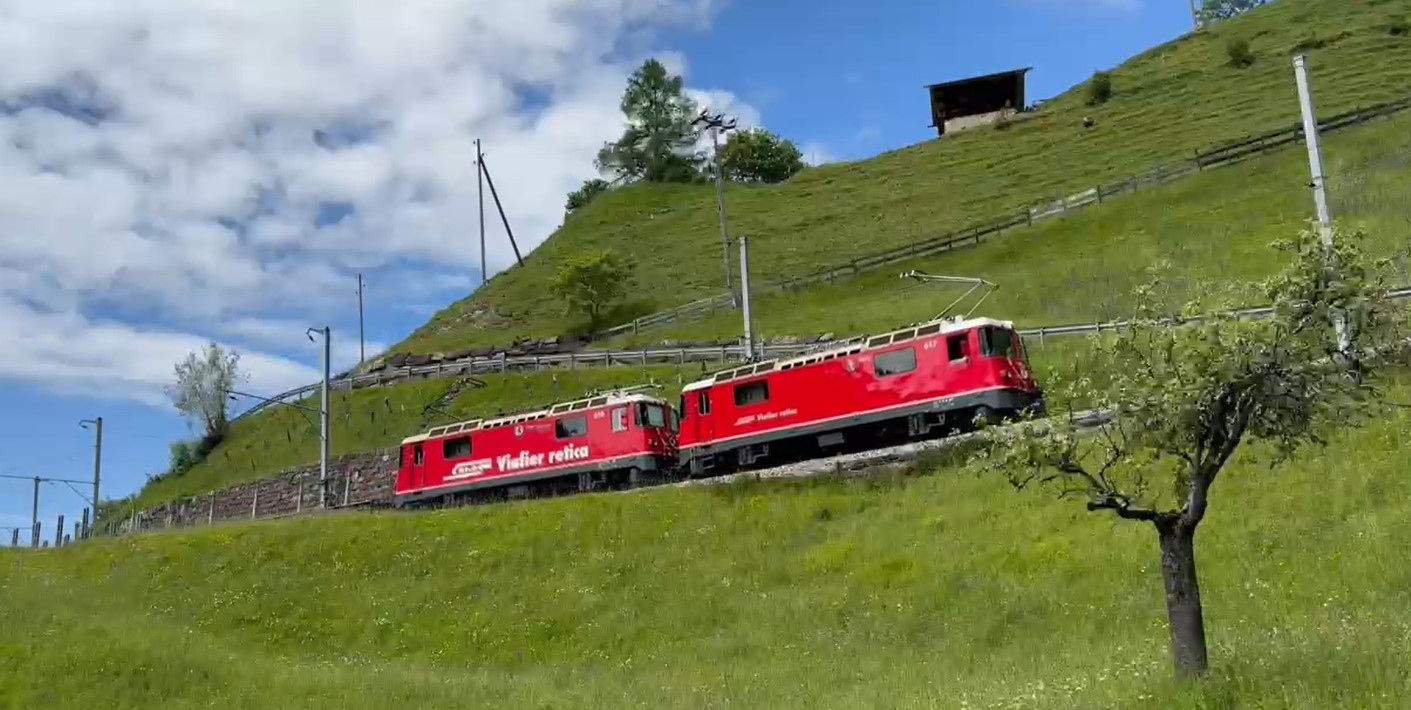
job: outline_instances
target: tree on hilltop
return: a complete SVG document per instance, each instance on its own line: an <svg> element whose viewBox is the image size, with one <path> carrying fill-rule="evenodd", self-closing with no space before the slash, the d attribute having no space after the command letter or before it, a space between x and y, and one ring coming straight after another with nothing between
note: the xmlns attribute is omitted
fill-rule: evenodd
<svg viewBox="0 0 1411 710"><path fill-rule="evenodd" d="M1267 3L1270 0L1203 0L1198 14L1202 23L1209 23L1229 19L1245 13Z"/></svg>
<svg viewBox="0 0 1411 710"><path fill-rule="evenodd" d="M1244 443L1266 443L1274 468L1337 430L1363 423L1383 406L1375 383L1384 369L1407 363L1405 311L1392 306L1381 277L1387 263L1370 264L1359 251L1360 233L1337 233L1333 252L1326 253L1315 233L1305 232L1277 247L1294 257L1289 268L1263 285L1275 309L1268 319L1248 322L1226 315L1193 319L1197 311L1189 304L1175 323L1160 314L1166 292L1159 281L1138 290L1138 309L1131 325L1105 341L1094 338L1090 366L1107 384L1080 377L1069 388L1070 399L1109 413L1111 418L1097 427L1085 426L1072 411L1041 422L1028 418L1011 427L987 428L970 466L978 471L1003 474L1018 489L1031 484L1055 486L1061 496L1083 498L1089 511L1109 511L1122 519L1152 524L1158 536L1173 665L1179 676L1202 675L1208 668L1205 628L1194 552L1195 533L1208 511L1213 485ZM1342 350L1330 322L1338 314L1347 322L1352 344Z"/></svg>
<svg viewBox="0 0 1411 710"><path fill-rule="evenodd" d="M619 139L604 145L597 157L596 166L599 171L632 180L644 180L650 182L688 182L699 178L701 158L695 152L696 137L692 126L697 110L695 102L685 94L682 77L671 75L661 62L653 58L648 60L631 75L621 102L621 109L629 124Z"/></svg>
<svg viewBox="0 0 1411 710"><path fill-rule="evenodd" d="M804 167L801 151L794 143L762 128L755 128L732 133L721 148L720 160L726 179L738 182L755 182L776 183L785 181Z"/></svg>

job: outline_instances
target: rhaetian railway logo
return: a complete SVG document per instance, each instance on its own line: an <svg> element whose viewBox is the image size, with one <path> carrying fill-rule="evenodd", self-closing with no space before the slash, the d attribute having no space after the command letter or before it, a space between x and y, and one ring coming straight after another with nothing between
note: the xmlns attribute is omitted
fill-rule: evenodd
<svg viewBox="0 0 1411 710"><path fill-rule="evenodd" d="M480 477L492 472L499 473L510 473L530 470L550 465L556 465L586 460L590 457L589 446L571 444L560 449L546 453L532 453L522 450L516 455L504 454L493 459L480 459L461 463L455 466L446 480L456 480Z"/></svg>

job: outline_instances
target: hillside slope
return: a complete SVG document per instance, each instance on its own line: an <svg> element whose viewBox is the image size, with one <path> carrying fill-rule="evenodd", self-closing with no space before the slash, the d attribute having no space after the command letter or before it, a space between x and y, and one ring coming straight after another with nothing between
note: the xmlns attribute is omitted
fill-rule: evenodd
<svg viewBox="0 0 1411 710"><path fill-rule="evenodd" d="M783 186L731 187L728 196L732 232L752 237L752 271L759 281L810 272L820 266L947 231L1043 199L1062 197L1100 182L1121 178L1227 140L1295 123L1300 116L1289 57L1297 51L1309 51L1320 113L1325 115L1407 94L1411 81L1411 37L1390 33L1391 18L1411 12L1411 0L1280 0L1208 31L1187 36L1134 57L1113 71L1115 98L1100 107L1087 107L1083 87L1078 86L1003 130L981 130L931 141L861 162L808 169ZM396 349L403 351L445 351L527 335L555 335L569 325L558 302L544 287L565 257L606 246L637 257L633 297L644 307L673 305L723 291L714 193L706 186L641 186L608 194L572 218L520 266L498 276L480 292L443 310ZM1249 40L1257 61L1243 69L1230 66L1224 43L1235 36ZM1097 121L1091 130L1082 126L1085 115Z"/></svg>
<svg viewBox="0 0 1411 710"><path fill-rule="evenodd" d="M416 514L361 514L145 535L41 552L0 552L0 707L198 708L579 707L1038 708L1400 708L1411 680L1411 568L1402 562L1411 539L1411 486L1397 448L1411 425L1411 410L1333 442L1329 450L1274 473L1256 455L1241 456L1218 484L1198 550L1215 676L1200 690L1170 684L1156 536L1146 527L1084 512L1081 505L939 467L931 477L662 490Z"/></svg>
<svg viewBox="0 0 1411 710"><path fill-rule="evenodd" d="M1182 281L1174 290L1177 295L1199 301L1229 296L1248 305L1262 305L1262 295L1239 293L1276 271L1281 263L1271 243L1309 227L1314 214L1306 151L1299 144L1267 156L1143 192L1115 197L1082 212L1020 228L977 246L872 272L836 285L824 285L795 293L763 294L753 300L752 311L759 338L876 332L931 317L965 292L962 287L918 284L897 278L905 270L985 278L998 285L980 308L988 316L1012 320L1026 328L1122 319L1131 315L1133 289L1147 279L1147 268L1158 261L1168 262ZM1365 230L1370 252L1395 258L1398 285L1411 283L1411 220L1411 111L1324 138L1323 149L1331 210L1340 227ZM603 347L635 347L667 342L708 341L738 337L742 328L739 313L723 311L711 317L603 342Z"/></svg>

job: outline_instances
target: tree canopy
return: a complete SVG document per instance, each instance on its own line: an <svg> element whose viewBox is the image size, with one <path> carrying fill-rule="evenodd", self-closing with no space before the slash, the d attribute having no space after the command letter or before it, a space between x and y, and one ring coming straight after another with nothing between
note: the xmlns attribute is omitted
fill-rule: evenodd
<svg viewBox="0 0 1411 710"><path fill-rule="evenodd" d="M785 181L804 167L801 151L794 143L762 128L755 128L732 133L721 148L720 160L726 179L738 182L754 182L775 183Z"/></svg>
<svg viewBox="0 0 1411 710"><path fill-rule="evenodd" d="M591 179L585 181L579 189L569 193L566 202L566 213L570 214L585 206L598 196L610 189L610 185L607 181L600 179Z"/></svg>
<svg viewBox="0 0 1411 710"><path fill-rule="evenodd" d="M228 392L243 380L244 376L239 367L240 353L226 350L212 340L199 352L191 352L174 366L175 382L166 389L177 410L192 423L201 427L203 436L203 450L208 450L225 434L228 424Z"/></svg>
<svg viewBox="0 0 1411 710"><path fill-rule="evenodd" d="M564 299L569 310L584 317L590 330L595 331L604 325L606 318L628 292L630 276L630 265L612 251L604 250L568 260L557 274L552 284L553 292Z"/></svg>
<svg viewBox="0 0 1411 710"><path fill-rule="evenodd" d="M1198 12L1201 21L1207 23L1229 19L1266 4L1270 0L1204 0Z"/></svg>
<svg viewBox="0 0 1411 710"><path fill-rule="evenodd" d="M684 93L683 78L669 73L664 64L654 58L648 60L631 75L620 105L628 125L620 138L604 145L597 156L596 165L599 171L632 180L643 180L651 182L689 182L699 178L701 158L695 151L696 136L692 124L697 112L696 103Z"/></svg>
<svg viewBox="0 0 1411 710"><path fill-rule="evenodd" d="M1385 262L1372 263L1360 253L1361 233L1337 233L1332 252L1325 251L1315 231L1276 245L1292 258L1289 268L1263 285L1264 294L1276 305L1270 318L1250 321L1220 314L1200 316L1192 303L1173 319L1162 314L1172 295L1160 277L1137 292L1138 309L1129 327L1104 339L1095 338L1086 373L1065 387L1068 412L1040 422L1029 418L1015 426L989 429L971 465L982 471L1003 474L1014 486L1050 485L1063 497L1080 497L1090 511L1108 511L1123 519L1153 524L1158 534L1173 664L1180 675L1202 674L1207 668L1206 639L1194 558L1194 536L1209 507L1213 484L1244 443L1265 443L1274 468L1311 444L1320 444L1333 431L1359 424L1380 410L1376 381L1383 368L1406 364L1406 314L1386 299ZM1351 342L1344 348L1334 333L1334 319L1346 321ZM1092 409L1079 413L1075 402Z"/></svg>

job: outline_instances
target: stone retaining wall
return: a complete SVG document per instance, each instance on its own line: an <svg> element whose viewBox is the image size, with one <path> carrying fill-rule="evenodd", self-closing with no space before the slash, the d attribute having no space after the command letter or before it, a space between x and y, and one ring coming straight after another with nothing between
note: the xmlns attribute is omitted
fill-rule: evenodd
<svg viewBox="0 0 1411 710"><path fill-rule="evenodd" d="M291 468L273 476L243 483L209 493L170 502L132 513L119 523L121 532L193 526L225 521L278 517L319 511L319 464ZM393 447L330 459L328 467L326 505L330 509L391 503L393 486L399 462L399 450Z"/></svg>

